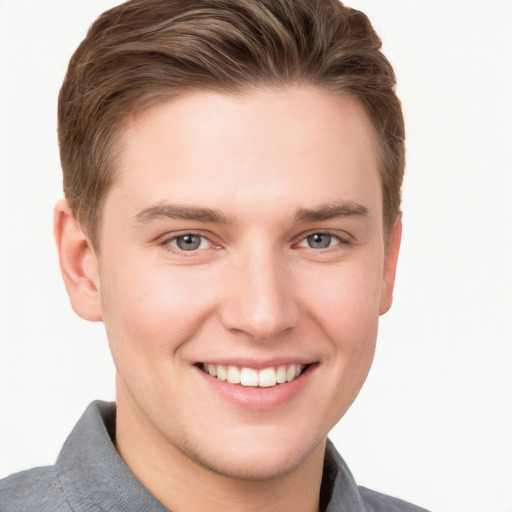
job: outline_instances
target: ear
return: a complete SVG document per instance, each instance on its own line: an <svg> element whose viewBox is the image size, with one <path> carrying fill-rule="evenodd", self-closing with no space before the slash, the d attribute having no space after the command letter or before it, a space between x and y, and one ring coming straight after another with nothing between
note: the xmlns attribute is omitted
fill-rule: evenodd
<svg viewBox="0 0 512 512"><path fill-rule="evenodd" d="M390 309L393 299L393 293L396 271L398 256L401 242L402 230L402 218L401 213L399 213L393 225L385 251L382 288L381 295L381 300L379 313L382 315Z"/></svg>
<svg viewBox="0 0 512 512"><path fill-rule="evenodd" d="M60 200L56 205L54 211L54 233L59 255L60 266L65 285L73 310L81 317L90 321L102 321L99 281L99 270L97 257L90 242L80 228L66 200Z"/></svg>

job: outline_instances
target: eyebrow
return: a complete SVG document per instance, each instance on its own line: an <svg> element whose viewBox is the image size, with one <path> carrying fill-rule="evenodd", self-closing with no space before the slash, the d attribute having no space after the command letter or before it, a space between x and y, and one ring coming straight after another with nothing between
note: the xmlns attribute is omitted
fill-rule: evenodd
<svg viewBox="0 0 512 512"><path fill-rule="evenodd" d="M153 206L143 210L134 217L139 223L145 223L155 218L164 217L174 219L225 224L231 224L234 220L219 211L214 209L187 206L167 203Z"/></svg>
<svg viewBox="0 0 512 512"><path fill-rule="evenodd" d="M318 222L336 218L355 217L369 217L369 212L368 208L355 202L350 201L324 205L316 209L299 209L295 217L296 223Z"/></svg>
<svg viewBox="0 0 512 512"><path fill-rule="evenodd" d="M235 219L218 210L214 209L168 203L148 207L138 213L134 218L140 223L145 223L159 217L184 220L223 224L235 224ZM322 221L337 218L342 218L355 216L362 217L366 217L370 214L368 208L360 204L350 201L344 201L342 202L323 205L317 208L311 209L300 208L295 215L295 222L299 224Z"/></svg>

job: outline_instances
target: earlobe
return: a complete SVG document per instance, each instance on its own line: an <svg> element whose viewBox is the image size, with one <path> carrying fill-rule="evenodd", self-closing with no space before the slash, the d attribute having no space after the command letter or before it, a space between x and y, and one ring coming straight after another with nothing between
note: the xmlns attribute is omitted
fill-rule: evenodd
<svg viewBox="0 0 512 512"><path fill-rule="evenodd" d="M91 321L101 321L102 317L99 284L98 260L90 242L80 228L66 200L60 200L56 205L54 211L54 233L59 255L60 267L66 288L73 310L84 319Z"/></svg>
<svg viewBox="0 0 512 512"><path fill-rule="evenodd" d="M382 315L386 313L391 307L393 299L393 293L398 257L401 242L402 230L402 217L400 212L395 221L391 231L385 253L381 299L379 314Z"/></svg>

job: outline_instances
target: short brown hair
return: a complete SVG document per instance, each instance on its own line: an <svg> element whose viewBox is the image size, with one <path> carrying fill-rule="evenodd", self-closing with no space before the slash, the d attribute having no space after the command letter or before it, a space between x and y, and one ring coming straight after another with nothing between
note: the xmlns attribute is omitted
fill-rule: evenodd
<svg viewBox="0 0 512 512"><path fill-rule="evenodd" d="M396 80L392 67L381 51L381 41L365 14L342 5L338 0L131 0L102 14L90 28L86 37L72 57L59 97L59 138L65 195L76 218L98 250L102 205L115 178L116 153L119 149L118 138L127 119L147 106L188 90L208 90L234 92L257 86L313 85L335 93L347 93L356 97L369 115L375 134L380 157L384 212L384 231L388 233L399 211L402 181L405 163L404 124L400 103L395 93Z"/></svg>

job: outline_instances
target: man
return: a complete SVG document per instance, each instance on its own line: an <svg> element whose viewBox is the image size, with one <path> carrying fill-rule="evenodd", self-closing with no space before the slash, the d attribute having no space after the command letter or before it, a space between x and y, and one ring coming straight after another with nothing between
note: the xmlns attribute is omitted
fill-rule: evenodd
<svg viewBox="0 0 512 512"><path fill-rule="evenodd" d="M116 368L116 404L92 403L64 445L56 465L11 476L0 484L1 510L130 510L411 511L422 509L358 486L326 435L355 400L372 363L379 316L390 308L401 233L400 192L404 166L404 126L392 68L380 51L380 41L365 16L332 0L132 0L101 15L72 58L59 98L59 136L66 198L55 207L55 232L63 277L74 310L84 319L104 322Z"/></svg>

